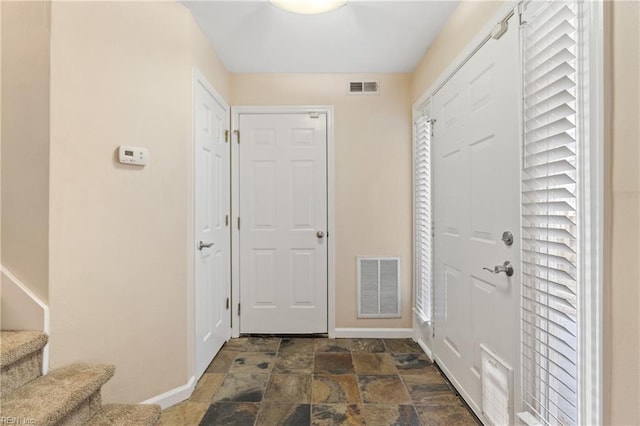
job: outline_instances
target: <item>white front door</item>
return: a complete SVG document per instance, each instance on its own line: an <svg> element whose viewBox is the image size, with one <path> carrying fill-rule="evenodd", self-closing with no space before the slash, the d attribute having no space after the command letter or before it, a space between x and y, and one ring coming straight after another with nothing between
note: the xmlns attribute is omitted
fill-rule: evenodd
<svg viewBox="0 0 640 426"><path fill-rule="evenodd" d="M229 144L225 142L225 134L229 121L229 110L225 104L218 101L201 76L197 76L195 83L195 230L195 307L196 373L199 378L223 344L230 336L230 315L228 309L230 262L230 234L228 225L230 176L229 171Z"/></svg>
<svg viewBox="0 0 640 426"><path fill-rule="evenodd" d="M487 348L517 372L519 362L520 250L519 191L520 187L518 41L517 23L512 18L509 30L498 40L491 39L433 96L433 117L436 121L433 130L434 196L433 200L435 229L434 245L435 327L434 351L437 360L449 377L477 409L481 404L481 344ZM485 269L503 265L507 260L515 270L510 278L505 272L494 273ZM507 245L502 239L505 230L513 234L513 245Z"/></svg>
<svg viewBox="0 0 640 426"><path fill-rule="evenodd" d="M291 113L283 114L267 113L262 114L240 114L238 120L240 138L239 149L239 207L240 227L239 231L240 311L240 333L327 333L327 114Z"/></svg>

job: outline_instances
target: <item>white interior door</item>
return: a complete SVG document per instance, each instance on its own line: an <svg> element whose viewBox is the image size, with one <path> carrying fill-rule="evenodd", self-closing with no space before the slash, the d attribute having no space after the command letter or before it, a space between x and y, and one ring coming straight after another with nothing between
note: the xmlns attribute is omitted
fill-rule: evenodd
<svg viewBox="0 0 640 426"><path fill-rule="evenodd" d="M227 216L229 212L230 204L229 144L225 142L225 134L229 121L229 111L226 105L219 101L199 75L195 83L195 242L195 310L196 372L198 377L203 373L220 348L230 336L230 317L228 309L230 262L230 235Z"/></svg>
<svg viewBox="0 0 640 426"><path fill-rule="evenodd" d="M240 114L238 121L241 140L239 147L239 209L240 225L239 236L240 304L240 333L327 333L327 121L327 114L292 113L282 114L269 113L265 114Z"/></svg>
<svg viewBox="0 0 640 426"><path fill-rule="evenodd" d="M518 30L512 21L511 28L499 40L491 39L433 96L433 117L436 121L433 129L434 205L435 236L434 241L435 328L434 351L439 364L476 409L481 406L481 345L485 346L517 372L519 362L520 250L519 194L520 190ZM495 273L484 269L502 265L510 261L515 273L510 277L504 272ZM505 230L513 234L513 245L508 245L501 240Z"/></svg>

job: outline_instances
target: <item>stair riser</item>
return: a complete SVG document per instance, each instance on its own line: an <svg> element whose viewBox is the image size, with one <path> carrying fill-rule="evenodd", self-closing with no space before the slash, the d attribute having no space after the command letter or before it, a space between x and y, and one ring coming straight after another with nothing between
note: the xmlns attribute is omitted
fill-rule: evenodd
<svg viewBox="0 0 640 426"><path fill-rule="evenodd" d="M23 385L41 376L42 374L42 349L18 360L10 365L3 367L0 373L0 388L3 395L6 395Z"/></svg>
<svg viewBox="0 0 640 426"><path fill-rule="evenodd" d="M92 423L88 421L99 412L102 406L101 399L101 395L100 391L97 391L87 399L81 403L78 407L58 423L50 423L61 426L85 426Z"/></svg>

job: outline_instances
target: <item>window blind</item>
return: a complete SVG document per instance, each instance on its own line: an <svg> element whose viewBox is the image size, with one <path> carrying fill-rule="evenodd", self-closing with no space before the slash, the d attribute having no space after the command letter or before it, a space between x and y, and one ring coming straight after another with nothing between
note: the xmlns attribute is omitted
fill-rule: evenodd
<svg viewBox="0 0 640 426"><path fill-rule="evenodd" d="M427 116L421 116L415 123L414 162L414 221L415 269L414 273L415 281L414 308L417 315L425 322L431 320L432 308L432 244L431 189L431 158L430 158L432 122Z"/></svg>
<svg viewBox="0 0 640 426"><path fill-rule="evenodd" d="M528 16L524 14L523 36L524 84L524 122L522 234L523 258L522 321L523 402L525 410L541 424L556 425L573 425L578 423L578 348L577 341L578 319L578 234L580 215L578 199L577 164L579 152L577 106L582 100L578 99L578 7L576 1L554 1L545 4Z"/></svg>

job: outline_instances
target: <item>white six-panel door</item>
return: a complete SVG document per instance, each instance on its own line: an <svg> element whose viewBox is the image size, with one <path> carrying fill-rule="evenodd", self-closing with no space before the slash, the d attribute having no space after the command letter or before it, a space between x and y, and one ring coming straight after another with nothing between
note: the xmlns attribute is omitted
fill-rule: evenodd
<svg viewBox="0 0 640 426"><path fill-rule="evenodd" d="M230 145L225 142L225 133L229 120L229 108L217 100L201 76L197 76L195 84L195 222L195 311L196 377L200 377L223 344L230 336L230 317L228 307L230 267L230 235L227 220L230 205L229 192L230 183L229 168Z"/></svg>
<svg viewBox="0 0 640 426"><path fill-rule="evenodd" d="M239 114L239 206L240 228L239 233L240 333L327 333L327 114L289 113Z"/></svg>
<svg viewBox="0 0 640 426"><path fill-rule="evenodd" d="M452 380L477 408L481 406L481 344L487 347L516 371L519 361L519 296L520 259L519 214L519 92L518 32L513 18L509 30L498 40L490 39L433 97L433 117L436 121L433 133L434 192L433 197L435 229L434 245L435 327L434 352L437 360ZM502 265L507 260L514 266L514 275L509 277L503 272L496 274L484 269ZM515 240L510 247L501 240L504 231L511 232Z"/></svg>

